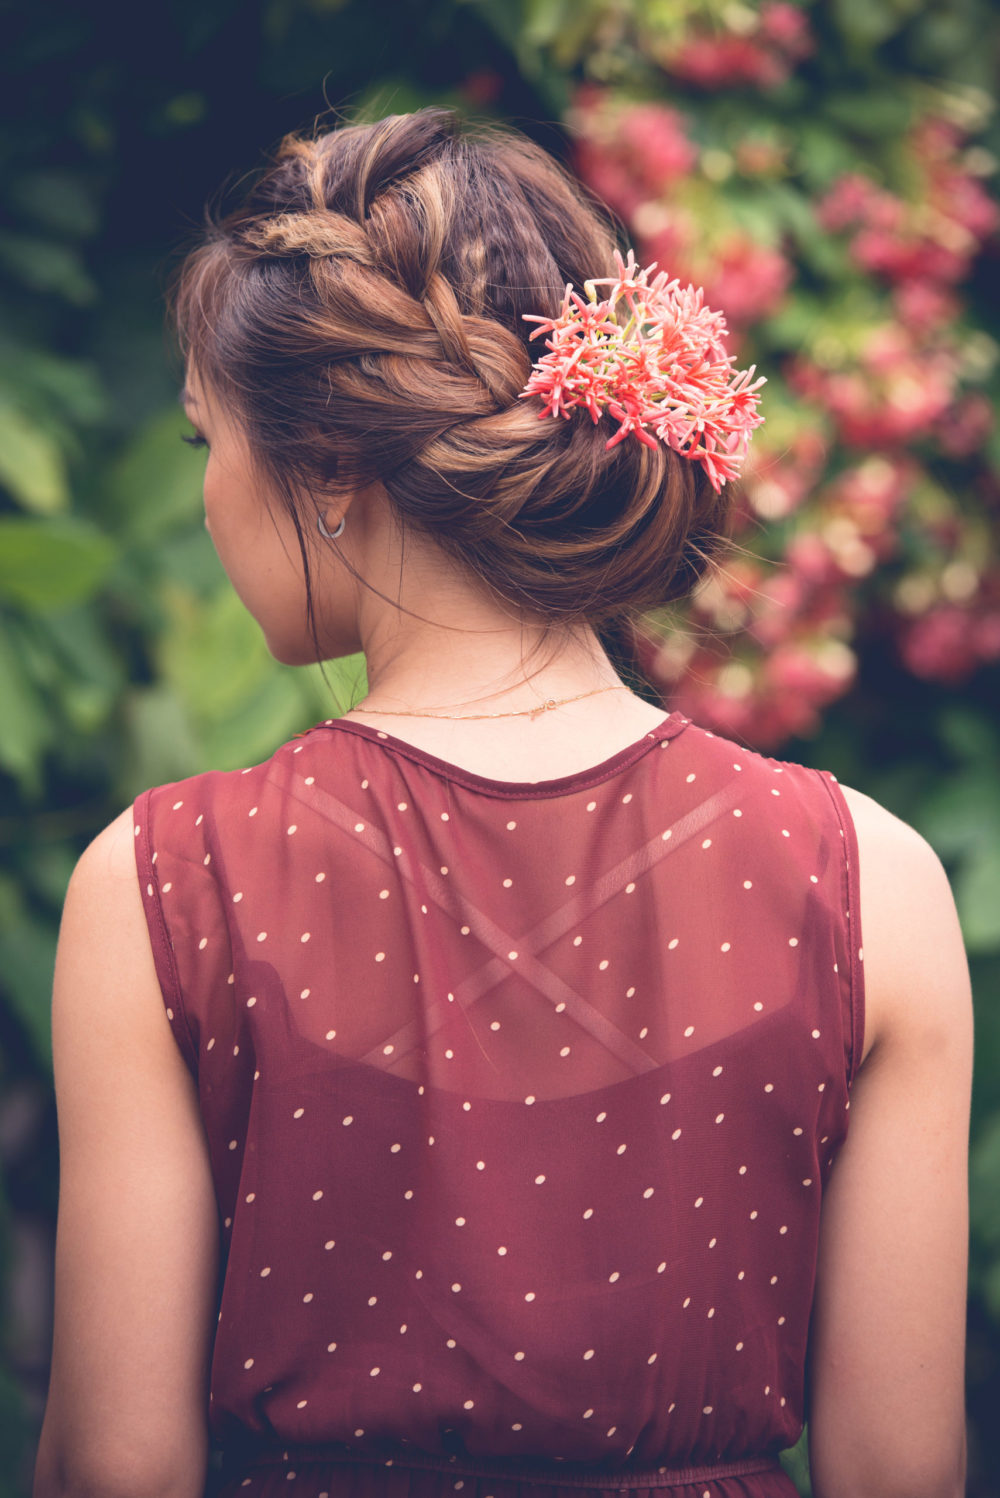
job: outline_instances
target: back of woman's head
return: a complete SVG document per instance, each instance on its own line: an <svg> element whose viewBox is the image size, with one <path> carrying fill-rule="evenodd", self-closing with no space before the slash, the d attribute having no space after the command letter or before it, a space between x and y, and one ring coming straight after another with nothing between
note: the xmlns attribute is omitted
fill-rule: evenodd
<svg viewBox="0 0 1000 1498"><path fill-rule="evenodd" d="M699 466L660 443L653 449L632 438L606 450L613 425L576 410L570 420L539 418L539 401L519 398L539 352L524 314L558 316L566 286L611 274L615 239L609 222L545 152L512 131L467 129L447 110L430 109L285 141L240 207L211 223L207 238L183 263L173 300L182 346L201 380L240 422L256 464L293 513L303 545L314 514L339 491L381 483L404 525L424 533L508 600L547 618L605 624L688 593L725 530L729 499L716 493Z"/></svg>

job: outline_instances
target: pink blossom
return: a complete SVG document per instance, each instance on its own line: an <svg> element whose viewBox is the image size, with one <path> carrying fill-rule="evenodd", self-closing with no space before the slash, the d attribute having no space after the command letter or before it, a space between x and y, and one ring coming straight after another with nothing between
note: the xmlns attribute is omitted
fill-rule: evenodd
<svg viewBox="0 0 1000 1498"><path fill-rule="evenodd" d="M759 34L773 44L788 58L799 59L811 54L814 49L814 42L809 29L808 20L804 12L799 6L780 0L771 0L760 7Z"/></svg>
<svg viewBox="0 0 1000 1498"><path fill-rule="evenodd" d="M957 605L943 604L908 622L900 638L900 651L905 665L915 676L957 685L968 678L979 663L979 653L976 648L974 622L971 613Z"/></svg>
<svg viewBox="0 0 1000 1498"><path fill-rule="evenodd" d="M950 325L958 318L960 307L958 300L950 290L922 277L904 280L894 289L893 298L900 320L915 333L925 334Z"/></svg>
<svg viewBox="0 0 1000 1498"><path fill-rule="evenodd" d="M685 121L679 112L664 105L649 103L634 106L625 110L619 119L618 136L620 146L630 159L634 173L643 187L654 195L689 173L697 160L698 151L685 132Z"/></svg>
<svg viewBox="0 0 1000 1498"><path fill-rule="evenodd" d="M728 238L718 253L713 267L706 276L706 294L714 304L721 308L732 323L745 325L761 321L775 313L782 303L793 277L792 265L778 249L756 243L744 234Z"/></svg>
<svg viewBox="0 0 1000 1498"><path fill-rule="evenodd" d="M949 456L957 458L969 457L981 449L992 431L995 423L993 408L986 396L979 392L973 392L965 395L942 416L938 424L938 440L941 447Z"/></svg>
<svg viewBox="0 0 1000 1498"><path fill-rule="evenodd" d="M640 270L630 249L627 262L616 255L618 275L586 283L587 301L567 286L562 309L556 319L527 314L525 320L539 323L531 338L546 335L547 352L535 364L521 398L543 396L540 417L569 417L575 409L586 409L595 423L605 411L620 424L606 445L610 449L630 434L654 450L659 440L683 456L700 463L717 492L740 471L752 432L763 420L757 410L763 377L753 378L755 370L736 371L724 345L726 326L723 315L704 306L702 291L669 279L663 271L650 282L656 264ZM597 301L597 286L611 287L607 300Z"/></svg>

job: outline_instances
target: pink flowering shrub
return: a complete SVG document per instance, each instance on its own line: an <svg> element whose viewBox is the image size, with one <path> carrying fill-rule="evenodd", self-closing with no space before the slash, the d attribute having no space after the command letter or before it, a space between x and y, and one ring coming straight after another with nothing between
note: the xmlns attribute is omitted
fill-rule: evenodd
<svg viewBox="0 0 1000 1498"><path fill-rule="evenodd" d="M1000 509L991 379L997 351L968 318L966 286L1000 226L1000 214L980 175L990 163L953 120L916 103L892 139L866 152L829 150L830 167L821 174L779 109L768 115L760 100L789 86L816 53L808 9L789 3L728 11L710 27L696 6L683 28L644 37L646 54L663 73L658 97L640 99L589 83L578 92L570 116L577 170L623 218L639 259L704 289L705 302L727 318L732 353L769 377L759 408L766 422L749 445L735 521L734 559L703 583L684 615L650 621L639 654L668 701L707 725L767 748L818 730L824 713L855 681L858 643L871 635L894 642L897 664L917 677L954 686L1000 656L1000 561L982 508ZM731 98L761 90L743 118Z"/></svg>

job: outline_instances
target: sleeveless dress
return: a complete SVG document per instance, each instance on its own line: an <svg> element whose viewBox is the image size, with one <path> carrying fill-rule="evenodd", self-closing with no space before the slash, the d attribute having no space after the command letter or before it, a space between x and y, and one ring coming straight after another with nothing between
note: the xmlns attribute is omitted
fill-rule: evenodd
<svg viewBox="0 0 1000 1498"><path fill-rule="evenodd" d="M136 859L159 981L175 1039L197 1081L218 1199L225 1264L211 1382L211 1431L225 1453L228 1498L551 1498L571 1487L596 1493L675 1492L678 1498L792 1498L795 1489L775 1458L802 1433L804 1371L823 1190L847 1131L850 1086L862 1051L863 997L855 835L847 807L832 775L755 755L674 715L596 768L538 783L500 782L459 769L384 732L348 720L322 723L253 769L204 774L147 792L135 802Z"/></svg>

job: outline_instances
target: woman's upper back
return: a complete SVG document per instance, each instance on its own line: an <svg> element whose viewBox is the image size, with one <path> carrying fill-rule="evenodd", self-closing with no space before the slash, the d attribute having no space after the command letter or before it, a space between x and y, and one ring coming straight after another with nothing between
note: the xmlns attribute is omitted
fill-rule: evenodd
<svg viewBox="0 0 1000 1498"><path fill-rule="evenodd" d="M831 778L740 750L674 715L592 771L536 783L492 782L362 724L325 724L243 774L208 775L148 794L137 803L137 850L154 953L175 1036L198 1080L229 1255L213 1380L216 1429L276 1439L517 1455L645 1463L751 1455L793 1443L799 1431L822 1190L846 1130L849 1083L861 1057L863 1004L853 823Z"/></svg>

